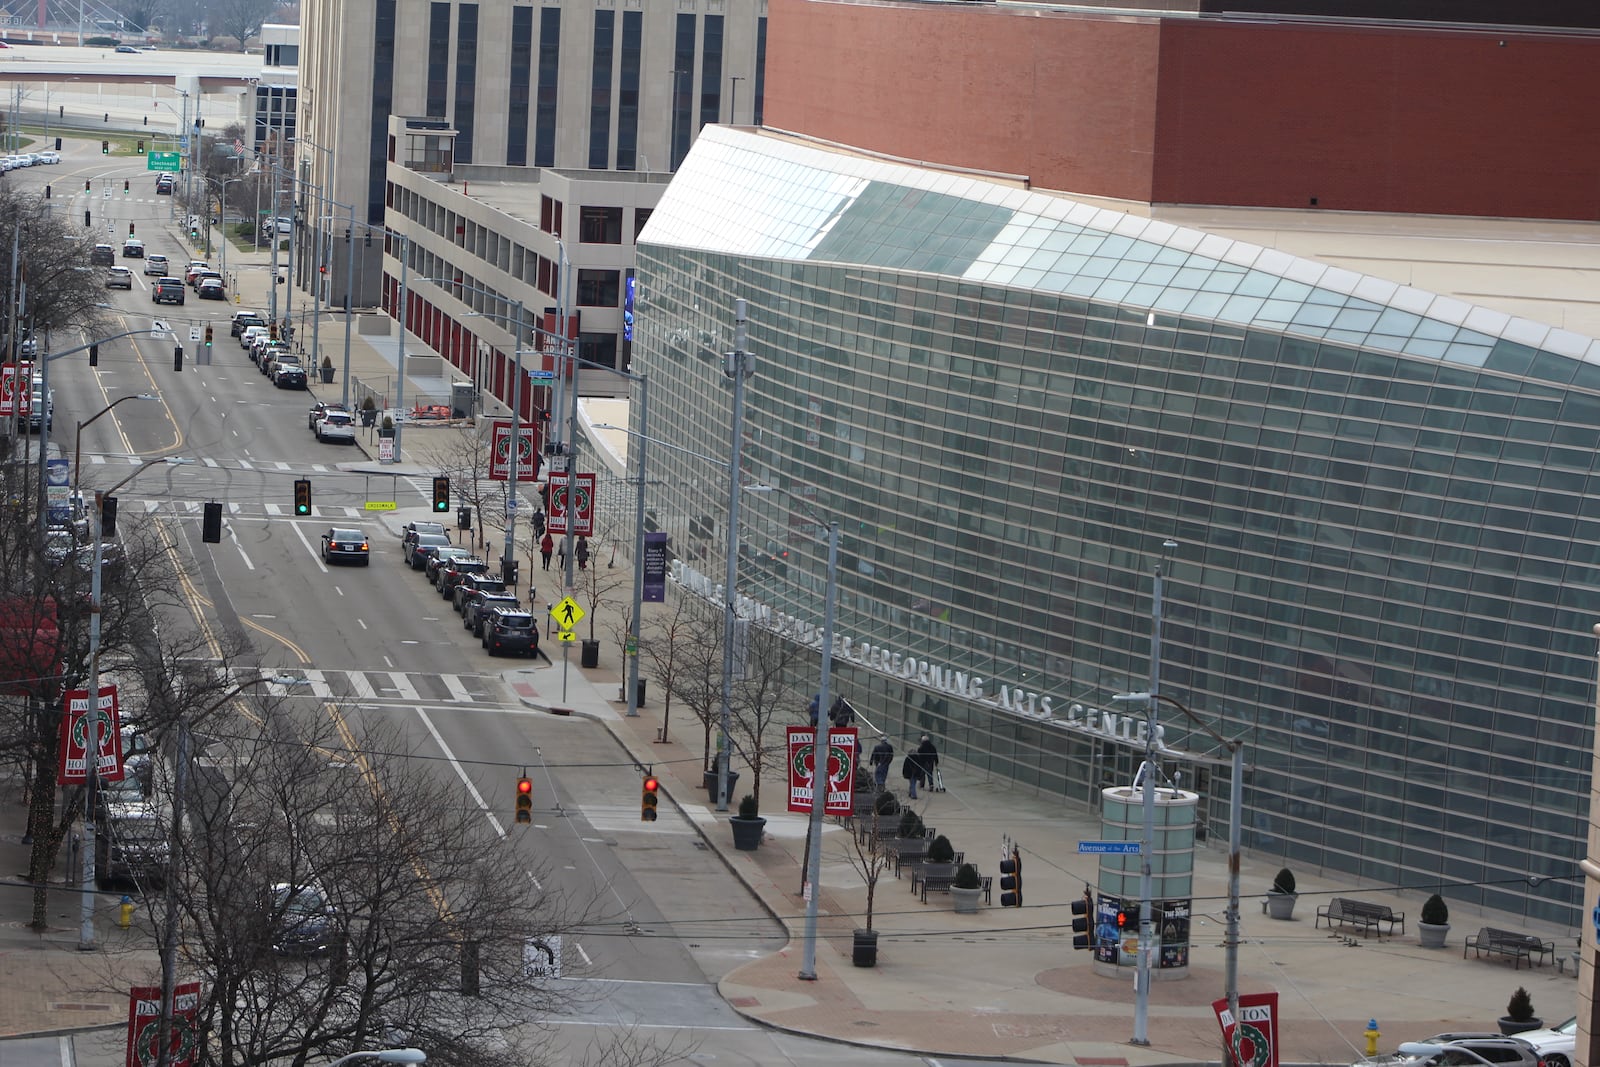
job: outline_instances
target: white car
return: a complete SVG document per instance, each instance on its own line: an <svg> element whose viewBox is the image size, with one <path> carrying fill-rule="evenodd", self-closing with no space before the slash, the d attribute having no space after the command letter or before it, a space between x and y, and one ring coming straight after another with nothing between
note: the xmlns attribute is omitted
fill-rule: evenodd
<svg viewBox="0 0 1600 1067"><path fill-rule="evenodd" d="M256 338L267 336L269 332L268 326L260 325L246 327L239 336L240 345L247 350L251 349Z"/></svg>
<svg viewBox="0 0 1600 1067"><path fill-rule="evenodd" d="M1571 1067L1575 1047L1577 1027L1576 1016L1553 1028L1521 1032L1514 1036L1532 1046L1539 1057L1540 1067Z"/></svg>
<svg viewBox="0 0 1600 1067"><path fill-rule="evenodd" d="M61 162L59 153L53 150L47 150L36 154L36 162L43 164L58 164Z"/></svg>
<svg viewBox="0 0 1600 1067"><path fill-rule="evenodd" d="M355 443L355 424L349 412L340 410L331 410L318 420L315 431L318 442L330 442Z"/></svg>

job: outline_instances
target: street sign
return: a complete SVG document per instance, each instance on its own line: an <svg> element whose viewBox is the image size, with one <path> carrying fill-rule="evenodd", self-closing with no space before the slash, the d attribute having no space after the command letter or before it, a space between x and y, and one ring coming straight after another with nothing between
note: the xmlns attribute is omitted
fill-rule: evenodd
<svg viewBox="0 0 1600 1067"><path fill-rule="evenodd" d="M379 448L379 459L380 463L394 463L394 437L380 437L378 442Z"/></svg>
<svg viewBox="0 0 1600 1067"><path fill-rule="evenodd" d="M192 342L198 342L202 340L203 332L202 327L195 325L191 325L189 329L189 340Z"/></svg>
<svg viewBox="0 0 1600 1067"><path fill-rule="evenodd" d="M69 461L65 458L50 458L46 460L47 475L47 486L53 488L57 487L66 488L69 484Z"/></svg>
<svg viewBox="0 0 1600 1067"><path fill-rule="evenodd" d="M176 172L181 170L181 154L177 152L152 152L147 153L147 171L163 171Z"/></svg>
<svg viewBox="0 0 1600 1067"><path fill-rule="evenodd" d="M534 382L552 382L556 379L554 371L530 370L526 373L529 379Z"/></svg>
<svg viewBox="0 0 1600 1067"><path fill-rule="evenodd" d="M1141 853L1142 847L1141 842L1117 841L1079 841L1077 848L1078 854L1099 854L1136 855Z"/></svg>
<svg viewBox="0 0 1600 1067"><path fill-rule="evenodd" d="M577 640L575 632L568 630L563 630L558 632L557 639L563 642L573 642Z"/></svg>
<svg viewBox="0 0 1600 1067"><path fill-rule="evenodd" d="M397 509L397 502L393 501L366 501L364 504L364 509L370 511L392 511Z"/></svg>
<svg viewBox="0 0 1600 1067"><path fill-rule="evenodd" d="M572 597L566 596L552 606L551 613L560 629L564 631L570 631L587 615Z"/></svg>

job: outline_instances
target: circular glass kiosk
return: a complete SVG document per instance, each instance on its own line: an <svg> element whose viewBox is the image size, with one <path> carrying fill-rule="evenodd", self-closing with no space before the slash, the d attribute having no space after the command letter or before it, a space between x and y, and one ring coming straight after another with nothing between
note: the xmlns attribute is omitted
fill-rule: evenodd
<svg viewBox="0 0 1600 1067"><path fill-rule="evenodd" d="M1187 978L1198 794L1162 786L1155 790L1151 893L1153 927L1157 941L1151 964L1152 980ZM1095 972L1106 976L1132 976L1137 966L1142 855L1101 853L1092 927ZM1102 835L1105 840L1140 843L1144 834L1144 787L1120 786L1102 789Z"/></svg>

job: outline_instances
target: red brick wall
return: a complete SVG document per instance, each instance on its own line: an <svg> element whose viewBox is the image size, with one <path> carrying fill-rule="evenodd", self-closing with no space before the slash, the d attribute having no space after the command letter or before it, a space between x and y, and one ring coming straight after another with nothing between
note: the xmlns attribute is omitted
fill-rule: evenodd
<svg viewBox="0 0 1600 1067"><path fill-rule="evenodd" d="M1600 140L1591 130L1600 106L1600 38L1508 33L1052 13L989 5L770 0L764 118L767 125L911 159L1028 176L1037 187L1148 202L1307 207L1349 210L1575 219L1600 218Z"/></svg>

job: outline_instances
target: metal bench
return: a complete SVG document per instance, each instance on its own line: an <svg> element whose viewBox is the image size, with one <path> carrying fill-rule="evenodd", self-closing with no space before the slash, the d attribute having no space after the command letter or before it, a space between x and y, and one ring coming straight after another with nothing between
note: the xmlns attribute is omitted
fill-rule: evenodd
<svg viewBox="0 0 1600 1067"><path fill-rule="evenodd" d="M1397 925L1401 933L1405 933L1405 913L1395 913L1389 906L1348 898L1334 897L1327 904L1317 907L1315 926L1326 920L1331 928L1335 924L1359 926L1365 930L1370 930L1381 936L1383 932L1378 929L1380 924L1386 925L1388 933L1392 935Z"/></svg>
<svg viewBox="0 0 1600 1067"><path fill-rule="evenodd" d="M1511 958L1514 963L1514 969L1520 969L1521 960L1527 959L1531 965L1544 962L1546 956L1553 961L1555 949L1554 941L1545 941L1533 935L1489 927L1484 927L1475 935L1468 935L1464 942L1463 959L1469 949L1480 957L1485 953Z"/></svg>
<svg viewBox="0 0 1600 1067"><path fill-rule="evenodd" d="M914 891L919 891L920 902L926 905L929 892L948 892L952 887L955 876L921 876L914 878ZM991 904L993 876L981 876L980 887L983 891L985 904Z"/></svg>

